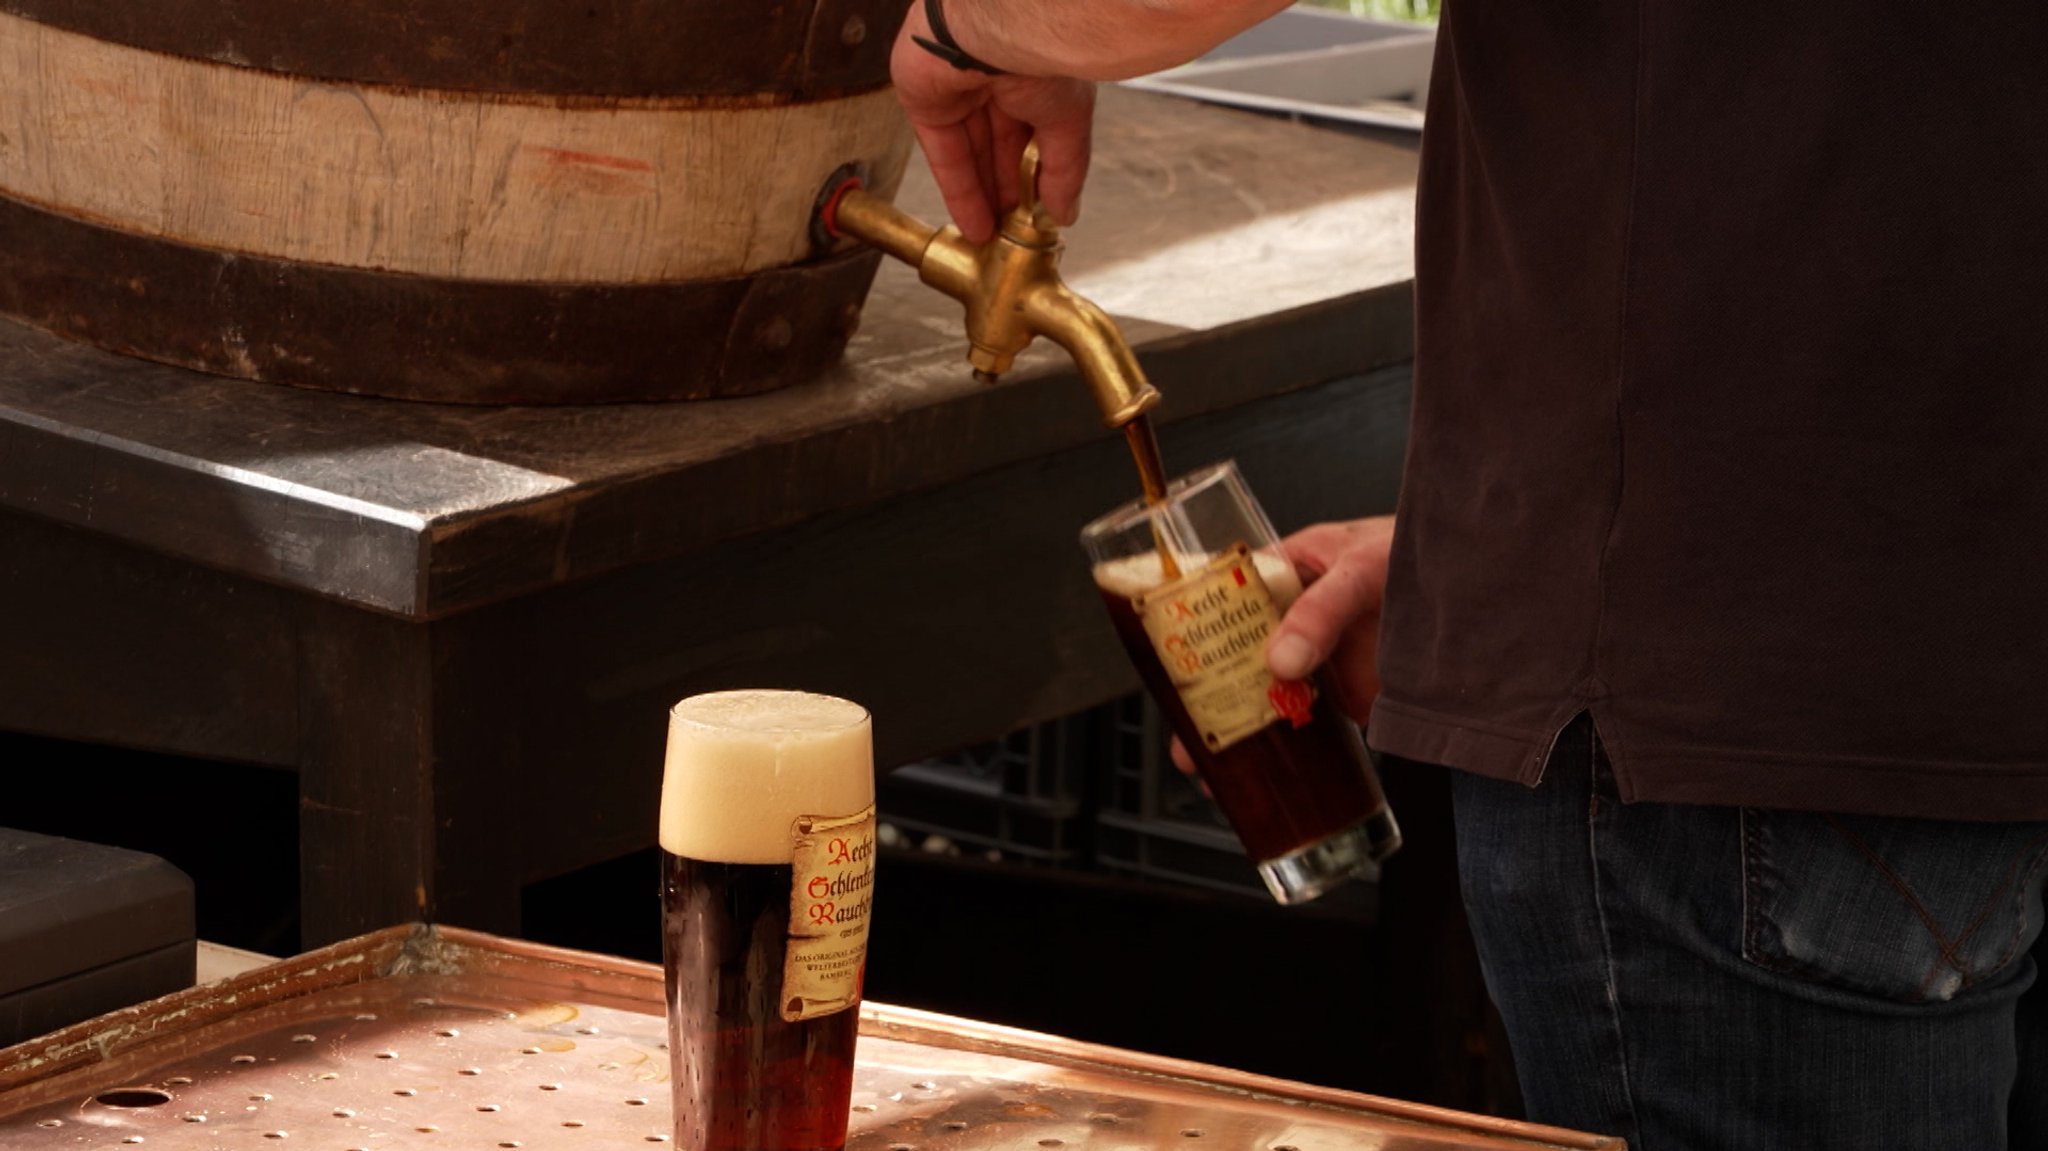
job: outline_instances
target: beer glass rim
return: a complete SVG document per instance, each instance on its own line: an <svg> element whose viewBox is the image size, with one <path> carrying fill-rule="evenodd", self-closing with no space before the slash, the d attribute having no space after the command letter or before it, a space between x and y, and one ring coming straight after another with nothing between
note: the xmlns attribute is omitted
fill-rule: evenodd
<svg viewBox="0 0 2048 1151"><path fill-rule="evenodd" d="M1151 518L1161 508L1184 501L1188 496L1236 476L1238 471L1235 458L1226 458L1187 472L1168 483L1165 501L1159 505L1150 504L1142 497L1124 503L1091 521L1082 528L1081 537L1086 540L1123 533Z"/></svg>
<svg viewBox="0 0 2048 1151"><path fill-rule="evenodd" d="M824 736L872 725L872 715L865 706L841 696L797 689L744 688L694 693L679 700L669 708L670 726L684 726L707 732L728 732L736 735L757 734L795 734ZM846 710L846 721L828 726L816 725L797 726L741 727L686 713L684 709L710 701L739 701L746 699L797 699L827 703Z"/></svg>

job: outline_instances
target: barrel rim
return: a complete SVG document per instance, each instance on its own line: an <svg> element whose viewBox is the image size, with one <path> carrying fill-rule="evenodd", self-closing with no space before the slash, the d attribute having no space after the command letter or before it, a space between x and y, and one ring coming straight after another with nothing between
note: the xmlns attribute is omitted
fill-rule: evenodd
<svg viewBox="0 0 2048 1151"><path fill-rule="evenodd" d="M777 5L678 5L660 0L584 0L585 27L563 28L560 0L349 0L158 0L140 5L91 0L0 0L0 13L130 48L323 81L538 98L694 98L704 100L817 100L869 90L887 83L889 51L909 0L823 0ZM716 51L689 51L715 39Z"/></svg>
<svg viewBox="0 0 2048 1151"><path fill-rule="evenodd" d="M0 195L0 315L108 351L228 377L367 396L443 403L549 405L685 400L764 393L815 378L839 359L856 326L881 253L861 247L741 276L677 282L611 284L462 280L290 261L194 246L83 221Z"/></svg>

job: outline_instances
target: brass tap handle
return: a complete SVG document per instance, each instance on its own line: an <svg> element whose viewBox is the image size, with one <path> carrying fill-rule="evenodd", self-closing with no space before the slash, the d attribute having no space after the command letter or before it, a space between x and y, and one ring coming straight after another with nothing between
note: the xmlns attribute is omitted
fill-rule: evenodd
<svg viewBox="0 0 2048 1151"><path fill-rule="evenodd" d="M1045 211L1038 192L1041 159L1035 141L1026 146L1019 164L1019 203L1004 219L995 238L978 246L967 243L953 226L933 229L849 181L828 182L818 201L821 230L831 239L851 235L917 268L922 282L964 303L970 362L978 379L993 380L1039 335L1050 339L1072 355L1107 426L1121 428L1157 404L1159 397L1112 319L1098 307L1067 289L1057 271L1063 245L1058 226Z"/></svg>
<svg viewBox="0 0 2048 1151"><path fill-rule="evenodd" d="M1041 164L1038 146L1034 140L1027 144L1021 155L1019 167L1019 182L1020 204L1028 208L1033 215L1037 214L1041 205L1038 189L1038 180Z"/></svg>
<svg viewBox="0 0 2048 1151"><path fill-rule="evenodd" d="M1056 249L1060 243L1058 226L1044 209L1038 190L1041 160L1035 140L1026 145L1019 162L1019 200L1017 206L1005 219L1000 230L1004 238L1033 249Z"/></svg>

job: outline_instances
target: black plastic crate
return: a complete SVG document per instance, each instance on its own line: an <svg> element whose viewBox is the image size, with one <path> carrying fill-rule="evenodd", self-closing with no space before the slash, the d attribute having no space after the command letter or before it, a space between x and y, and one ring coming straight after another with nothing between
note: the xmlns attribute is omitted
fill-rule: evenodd
<svg viewBox="0 0 2048 1151"><path fill-rule="evenodd" d="M1102 869L1159 881L1266 897L1265 887L1226 818L1194 779L1181 773L1172 763L1168 749L1170 734L1163 717L1147 696L1133 695L1104 706L1100 719L1106 735L1101 804L1097 812L1096 865Z"/></svg>
<svg viewBox="0 0 2048 1151"><path fill-rule="evenodd" d="M1134 694L1075 715L1020 731L943 758L902 766L882 778L877 791L885 846L1124 876L1149 883L1204 889L1267 902L1271 897L1224 816L1198 783L1175 768L1168 753L1169 735L1164 718L1146 695ZM1349 884L1309 904L1319 914L1371 919L1376 905L1376 889L1370 882Z"/></svg>
<svg viewBox="0 0 2048 1151"><path fill-rule="evenodd" d="M957 851L1060 867L1085 868L1088 864L1091 821L1089 776L1097 717L1083 713L1012 733L943 758L900 766L883 777L878 786L878 807L886 841L948 853Z"/></svg>

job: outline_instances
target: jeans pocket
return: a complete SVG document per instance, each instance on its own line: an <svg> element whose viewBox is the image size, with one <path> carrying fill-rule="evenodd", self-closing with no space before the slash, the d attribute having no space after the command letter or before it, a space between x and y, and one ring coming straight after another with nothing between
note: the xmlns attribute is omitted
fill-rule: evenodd
<svg viewBox="0 0 2048 1151"><path fill-rule="evenodd" d="M1744 809L1741 814L1744 892L1742 957L1753 965L1804 981L1905 1004L1944 1002L1973 987L1996 982L2022 959L2041 929L2044 861L2048 861L2048 823L1968 823Z"/></svg>

